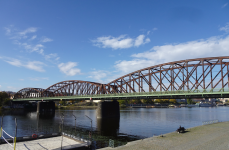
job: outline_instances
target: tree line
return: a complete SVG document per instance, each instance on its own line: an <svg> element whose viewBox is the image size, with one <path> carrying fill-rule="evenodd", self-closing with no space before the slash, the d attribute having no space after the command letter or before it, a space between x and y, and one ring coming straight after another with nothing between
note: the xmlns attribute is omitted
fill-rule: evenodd
<svg viewBox="0 0 229 150"><path fill-rule="evenodd" d="M0 92L0 107L6 105L8 105L10 102L9 94L5 92Z"/></svg>

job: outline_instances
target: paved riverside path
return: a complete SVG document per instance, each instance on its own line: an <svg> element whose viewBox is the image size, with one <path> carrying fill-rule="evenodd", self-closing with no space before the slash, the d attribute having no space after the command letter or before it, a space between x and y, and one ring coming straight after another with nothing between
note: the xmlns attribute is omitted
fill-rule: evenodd
<svg viewBox="0 0 229 150"><path fill-rule="evenodd" d="M114 148L110 148L110 147L99 149L100 150L228 150L229 148L229 122L222 122L218 123L200 126L188 129L186 133L182 133L178 134L177 132L168 133L163 135L165 137L153 137L135 141L127 143L126 145Z"/></svg>
<svg viewBox="0 0 229 150"><path fill-rule="evenodd" d="M61 150L61 136L59 136L57 137L48 138L29 141L25 141L16 143L16 150ZM86 145L87 144L79 141L76 141L65 137L63 137L63 147L62 145L63 150L64 150L76 147L81 147ZM7 144L4 144L0 145L0 150L14 150L12 149L14 148Z"/></svg>

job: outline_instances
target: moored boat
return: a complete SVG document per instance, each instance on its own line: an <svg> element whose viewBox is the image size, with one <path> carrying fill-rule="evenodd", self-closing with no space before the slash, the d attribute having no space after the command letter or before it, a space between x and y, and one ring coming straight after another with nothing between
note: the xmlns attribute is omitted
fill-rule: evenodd
<svg viewBox="0 0 229 150"><path fill-rule="evenodd" d="M223 104L218 104L215 106L226 106Z"/></svg>
<svg viewBox="0 0 229 150"><path fill-rule="evenodd" d="M214 105L207 103L196 103L196 105L198 105L200 107L212 107Z"/></svg>

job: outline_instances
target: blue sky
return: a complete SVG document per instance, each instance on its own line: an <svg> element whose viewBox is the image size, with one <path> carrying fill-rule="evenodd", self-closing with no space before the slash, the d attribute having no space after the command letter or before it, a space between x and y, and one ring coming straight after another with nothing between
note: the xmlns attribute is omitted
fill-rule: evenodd
<svg viewBox="0 0 229 150"><path fill-rule="evenodd" d="M142 1L138 0L109 0L67 1L51 0L47 1L43 0L36 1L22 0L12 0L8 1L0 0L0 64L1 68L0 75L0 91L17 91L23 88L28 87L46 88L58 82L68 80L83 80L103 83L107 83L121 76L140 69L162 63L186 59L217 56L229 56L229 0L163 0L146 0Z"/></svg>

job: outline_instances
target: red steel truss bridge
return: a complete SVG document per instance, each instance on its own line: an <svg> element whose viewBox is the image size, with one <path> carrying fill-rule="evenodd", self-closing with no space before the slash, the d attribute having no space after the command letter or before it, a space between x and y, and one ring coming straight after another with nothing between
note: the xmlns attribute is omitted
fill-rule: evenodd
<svg viewBox="0 0 229 150"><path fill-rule="evenodd" d="M62 81L51 86L46 89L36 88L23 88L14 95L14 101L35 100L51 100L74 99L112 99L145 98L212 98L229 97L229 56L225 56L223 57L213 57L183 60L166 63L153 66L136 71L123 76L109 83L104 84L93 82L76 80Z"/></svg>

